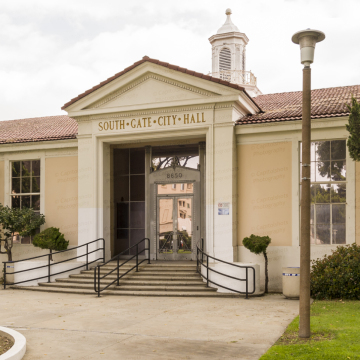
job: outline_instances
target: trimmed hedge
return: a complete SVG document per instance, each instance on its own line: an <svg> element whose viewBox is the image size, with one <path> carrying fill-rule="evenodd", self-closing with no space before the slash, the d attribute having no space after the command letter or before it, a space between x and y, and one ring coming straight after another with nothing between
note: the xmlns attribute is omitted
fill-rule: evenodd
<svg viewBox="0 0 360 360"><path fill-rule="evenodd" d="M335 299L335 298L356 300L360 300L360 246L353 244L352 245L340 246L333 250L331 255L312 261L312 267L310 283L312 297L316 299Z"/></svg>
<svg viewBox="0 0 360 360"><path fill-rule="evenodd" d="M34 246L39 247L43 249L55 250L57 251L66 250L68 246L69 242L65 240L64 236L59 230L59 228L49 227L51 228L49 228L34 236L33 243Z"/></svg>

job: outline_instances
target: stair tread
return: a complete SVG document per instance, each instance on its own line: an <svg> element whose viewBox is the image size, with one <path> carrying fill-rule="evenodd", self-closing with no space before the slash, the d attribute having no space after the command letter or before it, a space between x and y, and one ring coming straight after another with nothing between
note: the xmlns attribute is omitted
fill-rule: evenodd
<svg viewBox="0 0 360 360"><path fill-rule="evenodd" d="M199 274L197 277L195 274L192 276L182 276L184 277L178 276L171 276L173 275L167 276L165 275L161 276L155 275L157 276L142 275L138 275L128 274L130 275L125 275L123 279L126 280L131 278L131 280L135 279L150 280L161 280L159 279L168 280L174 280L185 279L189 281L193 280L197 280L200 279ZM88 278L92 278L93 280L94 275L92 274L73 274L75 275L70 275L71 278L82 278L80 277ZM112 279L116 278L116 275L111 275L107 276L108 279Z"/></svg>
<svg viewBox="0 0 360 360"><path fill-rule="evenodd" d="M149 280L145 282L146 281L126 280L120 280L120 283L127 284L131 284L146 285L150 286L151 285L167 285L165 284L172 285L187 285L202 284L206 285L205 284L200 278L196 281L180 281L172 280L174 281ZM57 282L84 283L94 284L93 278L65 278L63 279L56 279ZM107 279L100 281L105 284L112 282L114 280L108 280Z"/></svg>
<svg viewBox="0 0 360 360"><path fill-rule="evenodd" d="M176 291L174 290L181 291L216 291L216 288L209 288L205 286L181 286L177 285L171 286L140 286L124 284L118 287L114 284L109 287L114 290L128 291L132 290L137 291ZM40 286L47 287L73 288L73 287L77 288L88 289L94 289L93 284L85 284L63 283L39 283Z"/></svg>
<svg viewBox="0 0 360 360"><path fill-rule="evenodd" d="M190 292L183 292L155 291L132 291L110 290L106 290L100 294L109 295L144 296L163 296L170 297L168 296L179 297L240 297L244 297L238 294L220 293L215 291L211 292L207 291L200 292L196 291ZM82 294L86 294L96 296L96 294L94 291L82 289L57 288L43 287L43 286L25 287L15 286L11 288L22 290L40 291L51 292L69 293Z"/></svg>

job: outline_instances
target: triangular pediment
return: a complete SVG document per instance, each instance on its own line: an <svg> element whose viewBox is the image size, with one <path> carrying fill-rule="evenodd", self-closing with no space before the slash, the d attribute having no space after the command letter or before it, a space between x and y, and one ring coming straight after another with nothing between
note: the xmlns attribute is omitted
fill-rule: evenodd
<svg viewBox="0 0 360 360"><path fill-rule="evenodd" d="M217 93L213 92L153 73L148 73L103 97L85 108L86 109L97 109L114 108L134 105L163 103L181 100L191 100L210 97L220 95Z"/></svg>

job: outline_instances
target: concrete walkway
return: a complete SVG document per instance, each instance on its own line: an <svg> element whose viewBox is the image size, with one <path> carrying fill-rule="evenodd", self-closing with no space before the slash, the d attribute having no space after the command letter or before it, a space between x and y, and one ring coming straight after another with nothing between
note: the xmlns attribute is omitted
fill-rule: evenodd
<svg viewBox="0 0 360 360"><path fill-rule="evenodd" d="M115 360L166 359L258 359L280 336L287 326L298 313L298 301L285 300L282 295L270 295L249 300L233 298L191 298L155 297L127 297L104 296L100 298L89 295L45 293L17 290L0 290L0 326L12 327L25 335L27 342L27 351L24 360L53 359Z"/></svg>

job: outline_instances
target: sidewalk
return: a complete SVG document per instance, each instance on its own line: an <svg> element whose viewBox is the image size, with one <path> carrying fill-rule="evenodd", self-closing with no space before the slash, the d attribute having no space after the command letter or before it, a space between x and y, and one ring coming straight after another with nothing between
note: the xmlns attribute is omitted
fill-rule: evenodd
<svg viewBox="0 0 360 360"><path fill-rule="evenodd" d="M100 297L72 294L45 293L15 290L0 290L0 326L12 327L22 333L27 339L27 351L24 360L53 359L89 359L120 360L165 359L258 359L280 336L291 321L298 313L298 301L287 300L281 295L271 295L247 300L234 298L184 298L162 297L130 297L104 296Z"/></svg>

